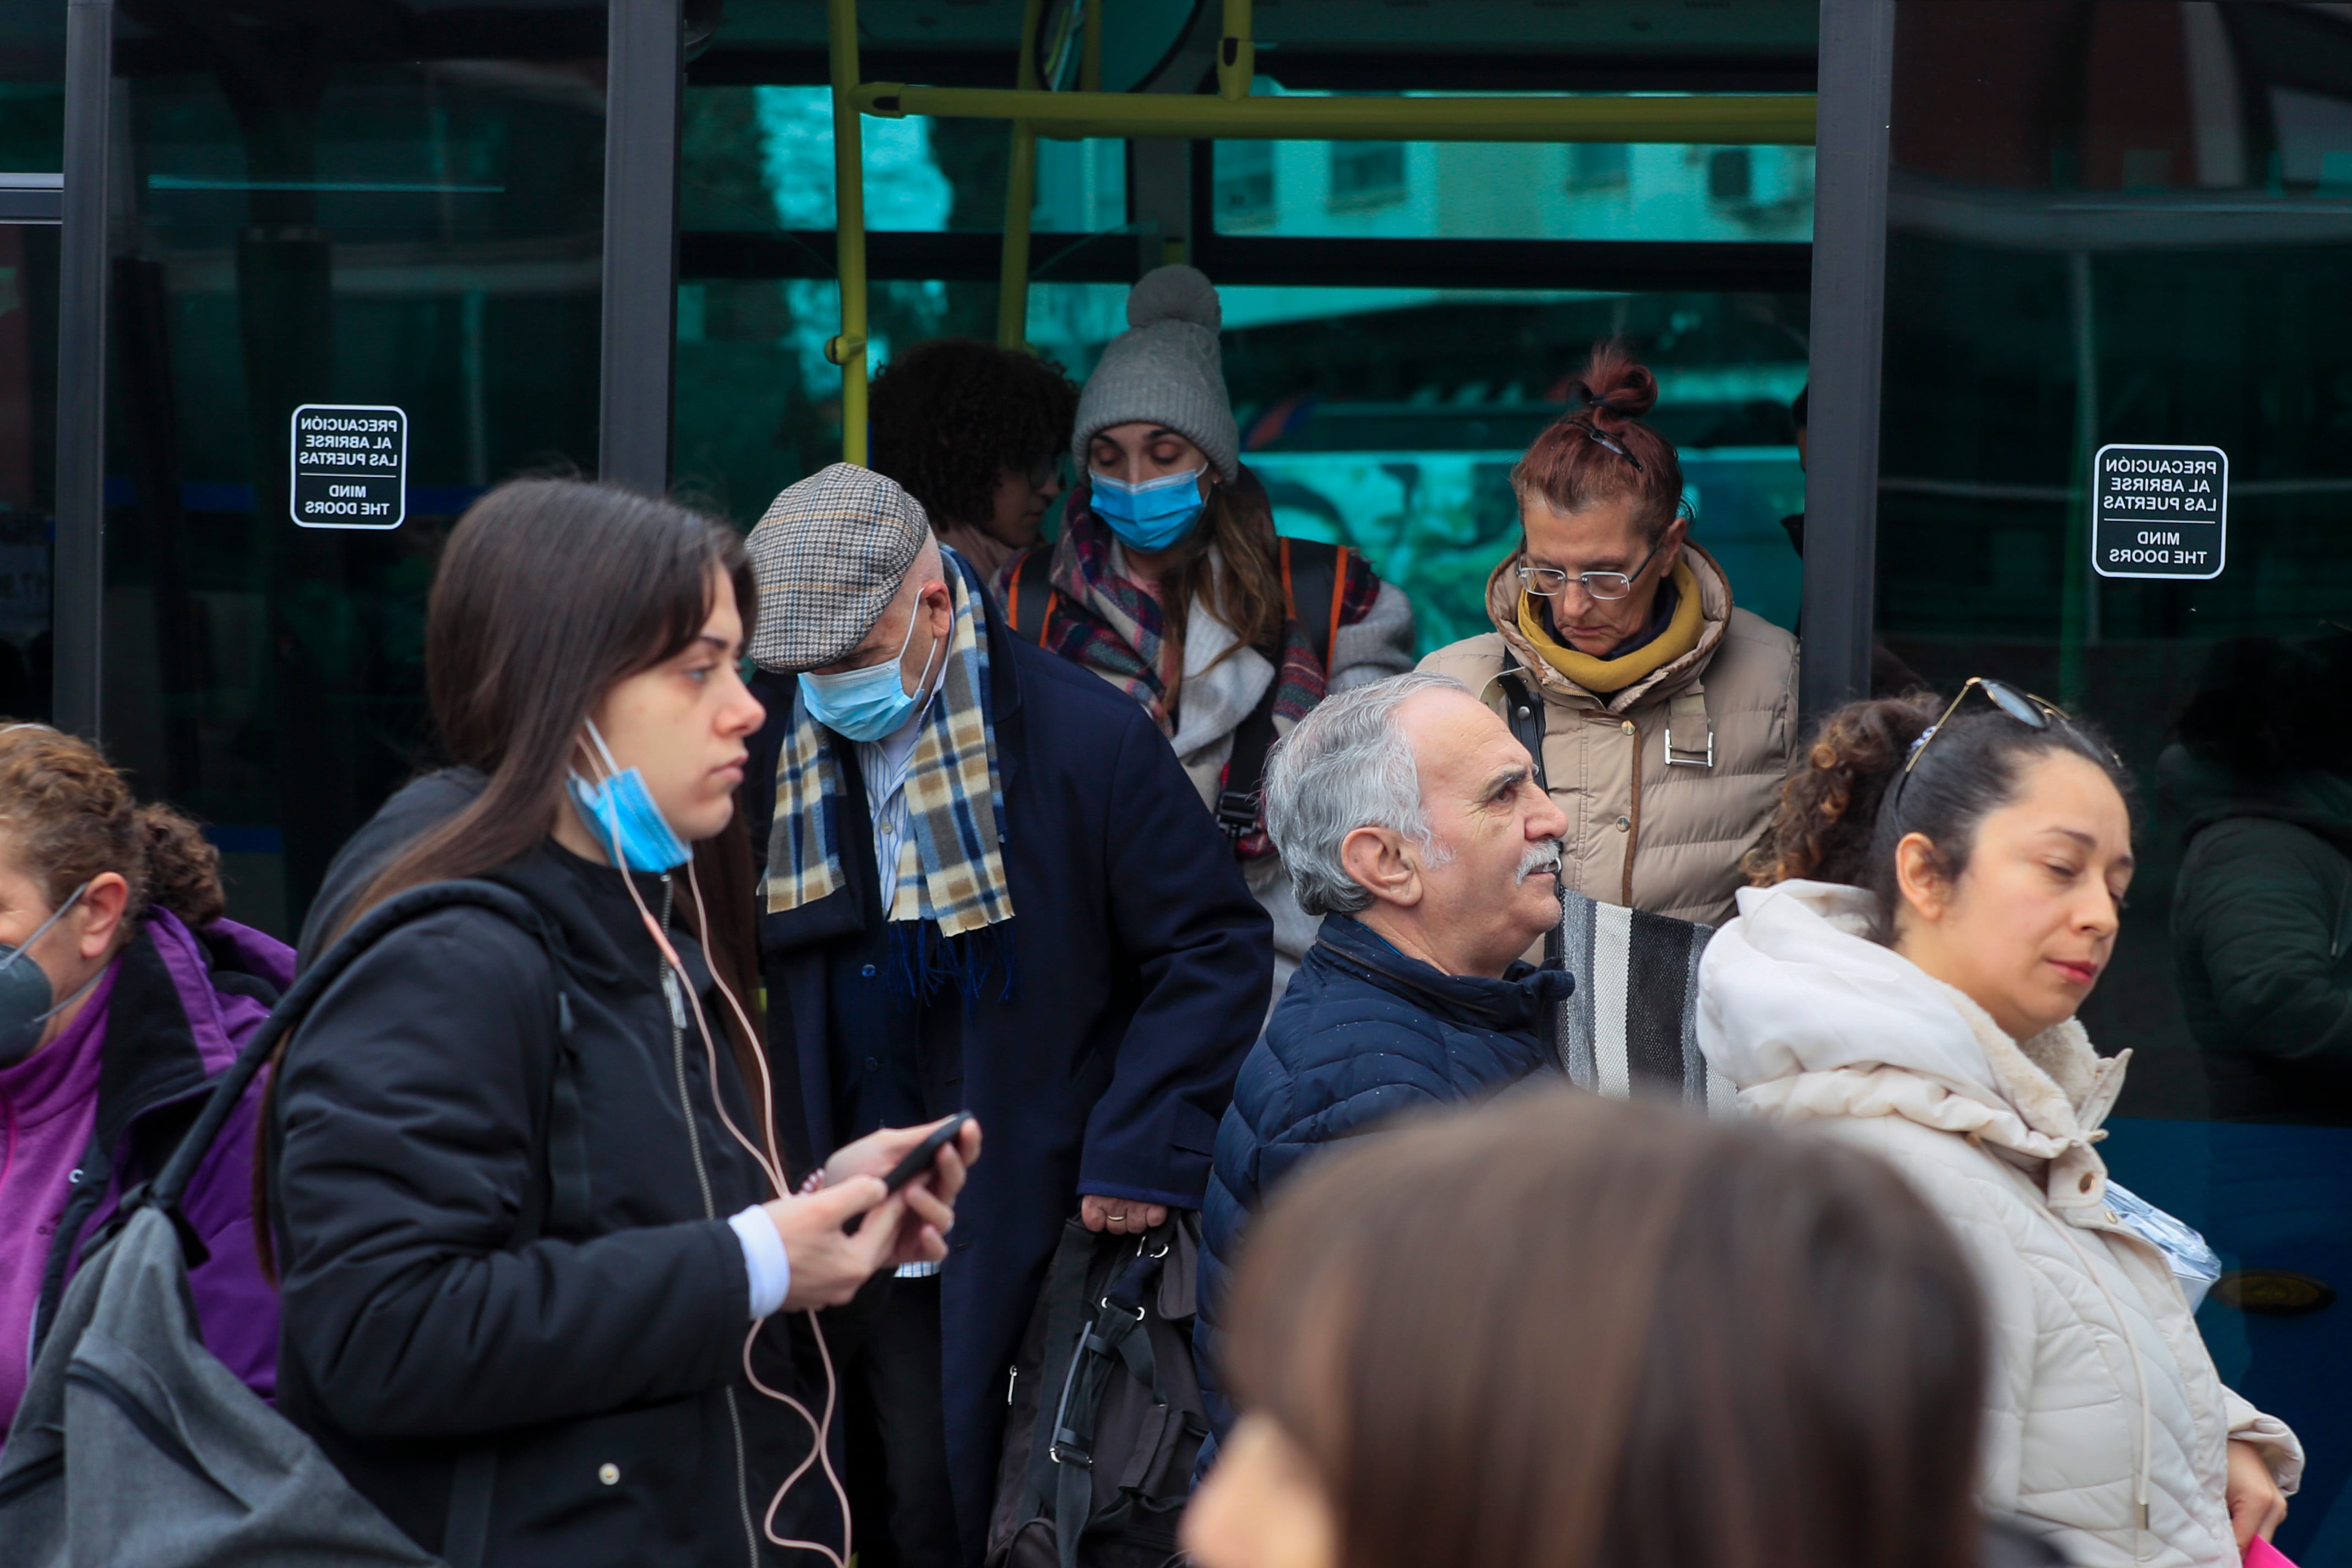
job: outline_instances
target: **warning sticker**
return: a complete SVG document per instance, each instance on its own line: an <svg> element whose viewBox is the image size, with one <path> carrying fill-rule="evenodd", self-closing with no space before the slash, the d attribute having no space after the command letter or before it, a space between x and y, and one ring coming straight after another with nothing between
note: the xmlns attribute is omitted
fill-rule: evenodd
<svg viewBox="0 0 2352 1568"><path fill-rule="evenodd" d="M290 510L294 522L310 528L392 529L404 521L407 423L404 410L390 405L305 405L292 415Z"/></svg>
<svg viewBox="0 0 2352 1568"><path fill-rule="evenodd" d="M2220 575L2225 562L2227 456L2216 447L2107 445L2096 452L2093 478L2093 568L2107 577L2210 579Z"/></svg>

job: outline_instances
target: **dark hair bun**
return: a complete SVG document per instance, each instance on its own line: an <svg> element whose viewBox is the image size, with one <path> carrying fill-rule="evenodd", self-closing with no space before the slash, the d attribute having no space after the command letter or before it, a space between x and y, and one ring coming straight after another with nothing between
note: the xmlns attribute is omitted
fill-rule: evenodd
<svg viewBox="0 0 2352 1568"><path fill-rule="evenodd" d="M1763 840L1749 854L1745 867L1753 884L1762 886L1796 879L1863 885L1879 803L1907 759L1913 742L1935 721L1943 703L1930 693L1853 702L1828 716L1807 751L1804 769L1787 780Z"/></svg>
<svg viewBox="0 0 2352 1568"><path fill-rule="evenodd" d="M1658 385L1654 373L1634 359L1622 341L1613 340L1596 344L1581 377L1579 398L1599 427L1612 429L1647 414L1658 401Z"/></svg>

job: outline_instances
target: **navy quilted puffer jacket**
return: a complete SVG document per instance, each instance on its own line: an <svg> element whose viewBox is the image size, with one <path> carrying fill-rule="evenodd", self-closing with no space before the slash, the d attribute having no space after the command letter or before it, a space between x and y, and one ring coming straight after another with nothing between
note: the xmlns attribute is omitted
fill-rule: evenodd
<svg viewBox="0 0 2352 1568"><path fill-rule="evenodd" d="M1218 1131L1202 1216L1203 1235L1194 1340L1213 1435L1195 1475L1203 1474L1234 1415L1222 1392L1216 1360L1220 1309L1247 1216L1319 1146L1371 1131L1401 1111L1475 1099L1559 1065L1545 1042L1546 1011L1571 994L1570 975L1516 963L1505 979L1451 975L1403 954L1364 924L1344 915L1330 915L1243 1066Z"/></svg>

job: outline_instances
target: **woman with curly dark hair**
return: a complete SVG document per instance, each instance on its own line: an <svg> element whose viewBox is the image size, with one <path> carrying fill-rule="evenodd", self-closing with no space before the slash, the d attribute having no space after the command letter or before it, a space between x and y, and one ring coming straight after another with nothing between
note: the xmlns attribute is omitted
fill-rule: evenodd
<svg viewBox="0 0 2352 1568"><path fill-rule="evenodd" d="M962 553L986 584L1012 554L1037 543L1044 512L1064 489L1058 457L1068 443L1079 391L1054 361L962 337L926 341L895 356L875 379L870 395L869 468L898 482L922 504L940 542Z"/></svg>

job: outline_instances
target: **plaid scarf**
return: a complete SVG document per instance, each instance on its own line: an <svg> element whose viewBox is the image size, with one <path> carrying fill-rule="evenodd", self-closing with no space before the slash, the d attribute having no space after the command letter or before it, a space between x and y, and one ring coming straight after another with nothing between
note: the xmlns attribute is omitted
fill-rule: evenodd
<svg viewBox="0 0 2352 1568"><path fill-rule="evenodd" d="M898 888L885 919L893 924L894 949L900 946L898 922L925 921L919 959L928 983L957 974L973 994L988 962L967 963L955 940L1011 921L1014 914L1003 861L1004 809L988 699L989 664L982 595L958 556L943 551L954 616L941 686L921 722L905 785L909 830L901 842ZM780 752L766 889L766 910L778 913L813 903L845 886L840 858L843 783L829 736L796 695L793 725Z"/></svg>
<svg viewBox="0 0 2352 1568"><path fill-rule="evenodd" d="M1090 490L1082 479L1069 500L1063 533L1054 548L1049 579L1060 596L1055 625L1048 632L1053 651L1096 672L1143 704L1164 734L1175 734L1168 693L1181 688L1182 651L1167 636L1167 619L1158 601L1142 587L1111 569L1112 534L1089 508ZM1286 614L1277 668L1276 721L1285 731L1319 702L1326 694L1327 674L1296 615ZM1196 601L1193 615L1212 613Z"/></svg>

